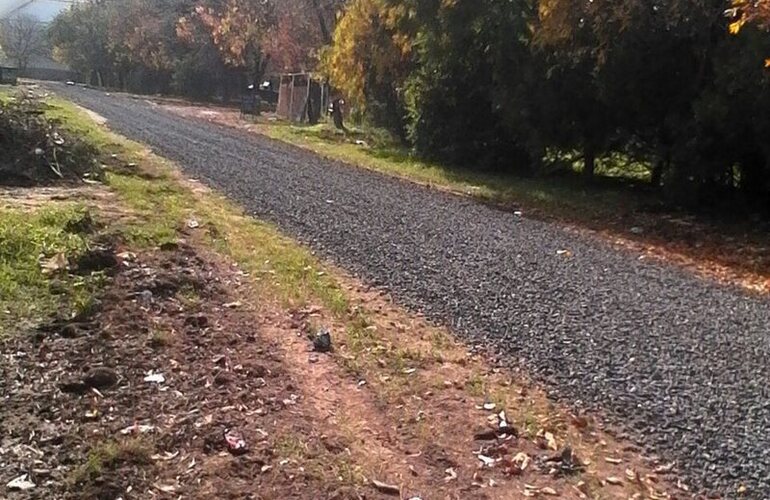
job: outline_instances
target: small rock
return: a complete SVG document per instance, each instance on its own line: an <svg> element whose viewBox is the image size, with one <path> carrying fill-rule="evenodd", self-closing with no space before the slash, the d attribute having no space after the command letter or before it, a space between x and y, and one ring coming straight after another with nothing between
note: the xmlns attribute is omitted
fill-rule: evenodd
<svg viewBox="0 0 770 500"><path fill-rule="evenodd" d="M331 334L328 329L324 328L317 334L313 341L313 346L315 351L324 353L332 350L332 343Z"/></svg>

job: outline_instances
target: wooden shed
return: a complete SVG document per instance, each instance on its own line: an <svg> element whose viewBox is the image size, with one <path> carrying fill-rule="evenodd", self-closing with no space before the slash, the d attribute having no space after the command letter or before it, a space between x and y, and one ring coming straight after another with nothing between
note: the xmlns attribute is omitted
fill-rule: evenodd
<svg viewBox="0 0 770 500"><path fill-rule="evenodd" d="M276 112L278 116L294 122L317 123L329 104L329 98L328 85L317 79L310 73L291 73L282 75L280 79L279 94Z"/></svg>

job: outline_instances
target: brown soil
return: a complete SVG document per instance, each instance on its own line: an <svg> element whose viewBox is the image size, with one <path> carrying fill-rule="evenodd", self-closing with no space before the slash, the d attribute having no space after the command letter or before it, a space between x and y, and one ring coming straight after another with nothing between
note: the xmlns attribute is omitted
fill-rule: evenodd
<svg viewBox="0 0 770 500"><path fill-rule="evenodd" d="M14 499L82 498L87 499L205 498L314 499L351 498L500 499L558 495L563 498L665 498L676 489L628 444L612 439L592 418L571 416L550 404L539 389L493 367L451 339L446 332L401 311L383 297L346 277L348 293L356 299L351 316L369 318L362 331L369 332L364 347L354 345L355 338L344 333L352 327L317 307L289 311L256 294L245 272L199 245L182 243L139 254L120 251L115 277L102 298L102 311L77 323L56 321L29 335L6 340L0 344L4 404L0 410L0 497ZM335 351L330 354L313 353L308 335L322 324L331 327ZM243 437L249 449L243 454L230 452L225 440L226 429ZM7 491L6 483L24 474L37 486L27 491ZM498 413L505 409L510 428L500 432ZM163 374L162 383L144 381L149 374ZM494 411L479 406L494 400Z"/></svg>
<svg viewBox="0 0 770 500"><path fill-rule="evenodd" d="M766 227L757 227L747 224L710 223L688 215L673 213L651 213L640 210L619 208L617 216L608 218L604 216L594 220L584 214L547 212L526 207L528 217L560 222L574 231L599 237L617 246L642 254L644 258L657 259L684 267L704 276L724 282L736 284L750 291L763 294L770 293L770 241L767 236ZM213 106L202 106L178 100L154 99L168 110L183 116L249 130L259 133L260 128L269 125L249 123L241 118L237 110ZM639 229L643 229L641 234L634 234ZM468 193L457 192L462 196Z"/></svg>

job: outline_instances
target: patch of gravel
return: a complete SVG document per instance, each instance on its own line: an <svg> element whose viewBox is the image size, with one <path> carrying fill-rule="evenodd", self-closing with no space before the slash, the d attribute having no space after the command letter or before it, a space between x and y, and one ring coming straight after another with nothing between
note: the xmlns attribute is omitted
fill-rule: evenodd
<svg viewBox="0 0 770 500"><path fill-rule="evenodd" d="M212 185L247 207L255 216L269 221L343 267L389 291L402 303L446 324L470 341L494 347L513 364L521 364L570 404L603 411L654 452L675 459L680 469L695 488L736 496L737 487L745 484L749 498L770 498L770 301L750 296L737 289L698 279L676 268L638 260L638 256L565 231L555 225L519 217L474 202L326 160L301 150L233 129L172 116L150 102L60 86L55 90L105 117L116 131L151 145L156 152L179 162L188 174Z"/></svg>

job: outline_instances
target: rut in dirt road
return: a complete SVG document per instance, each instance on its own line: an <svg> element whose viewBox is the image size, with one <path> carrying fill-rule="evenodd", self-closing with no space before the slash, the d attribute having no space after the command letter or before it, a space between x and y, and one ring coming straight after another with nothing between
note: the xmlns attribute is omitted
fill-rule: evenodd
<svg viewBox="0 0 770 500"><path fill-rule="evenodd" d="M742 484L750 498L770 498L770 365L770 302L730 287L699 279L673 267L638 260L638 256L565 232L556 225L529 220L470 201L329 161L307 152L240 131L177 117L146 101L84 89L56 86L55 91L102 115L116 131L150 145L158 153L178 162L189 175L202 179L244 205L253 215L271 222L341 266L390 291L401 302L451 326L458 336L499 349L513 363L521 363L564 400L604 411L653 450L674 458L696 489L706 489L732 496Z"/></svg>

